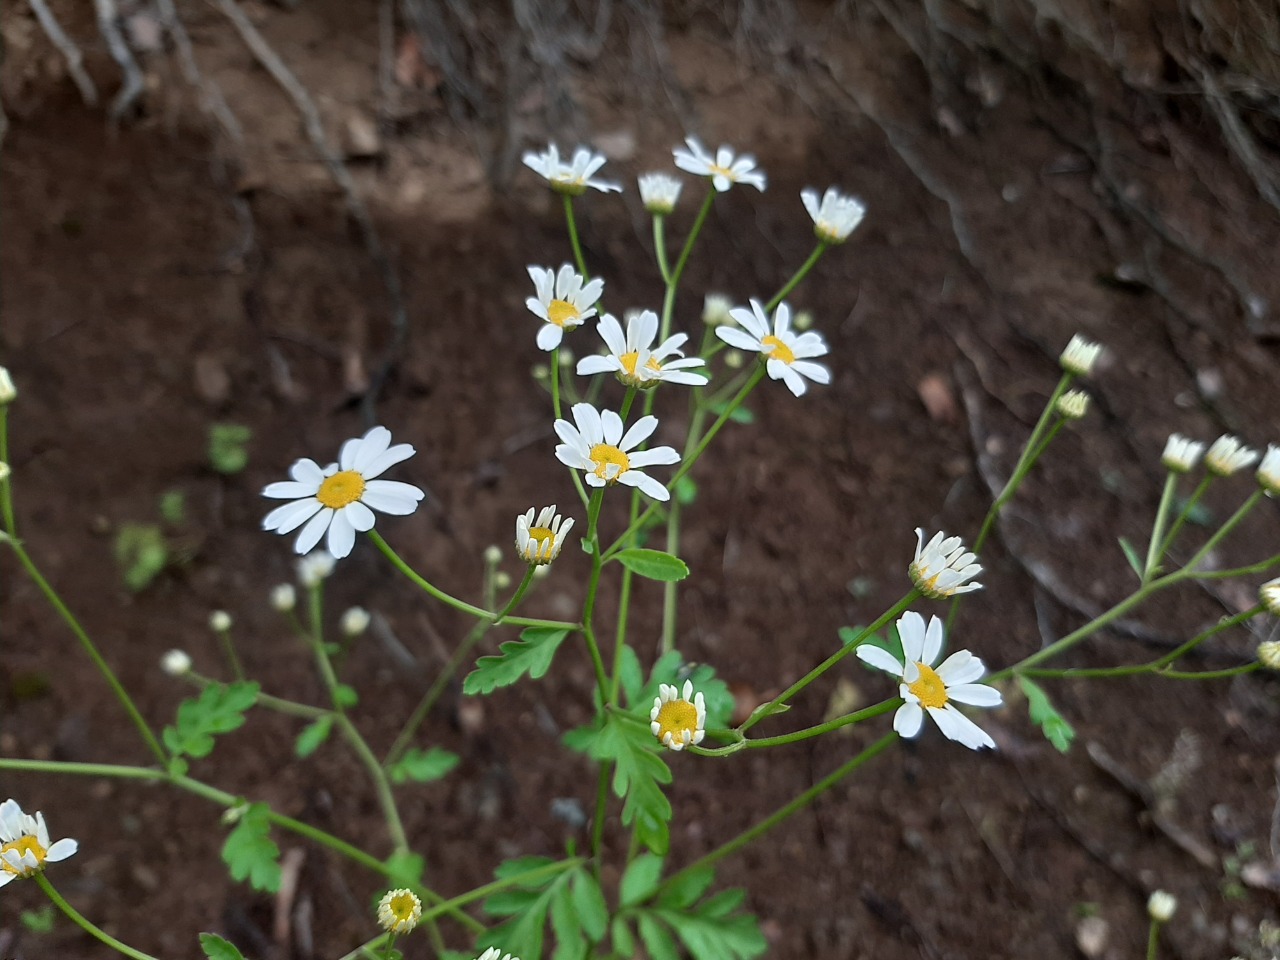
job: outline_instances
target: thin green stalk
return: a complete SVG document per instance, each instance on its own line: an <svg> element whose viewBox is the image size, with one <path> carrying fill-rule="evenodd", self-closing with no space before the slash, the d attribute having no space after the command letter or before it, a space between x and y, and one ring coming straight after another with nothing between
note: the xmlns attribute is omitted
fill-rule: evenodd
<svg viewBox="0 0 1280 960"><path fill-rule="evenodd" d="M891 712L901 705L903 701L899 698L894 698L878 704L842 716L823 723L786 734L762 738L748 738L745 742L747 748L756 748L778 746L797 742L819 736L837 729Z"/></svg>
<svg viewBox="0 0 1280 960"><path fill-rule="evenodd" d="M1267 572L1272 568L1280 565L1280 553L1269 558L1242 567L1200 572L1196 573L1196 579L1204 580L1227 579L1258 574Z"/></svg>
<svg viewBox="0 0 1280 960"><path fill-rule="evenodd" d="M556 347L552 352L550 365L551 391L554 415L557 420L562 419L562 407L560 391L559 362L560 348ZM584 506L588 503L588 496L577 471L571 470L570 475L578 495Z"/></svg>
<svg viewBox="0 0 1280 960"><path fill-rule="evenodd" d="M255 701L255 705L283 714L313 720L333 714L333 710L297 702L259 692ZM214 685L221 685L220 681L205 676L194 671L190 671L183 677L202 689Z"/></svg>
<svg viewBox="0 0 1280 960"><path fill-rule="evenodd" d="M1160 926L1160 922L1152 918L1150 924L1146 955L1146 960L1156 960Z"/></svg>
<svg viewBox="0 0 1280 960"><path fill-rule="evenodd" d="M1205 543L1184 566L1185 571L1194 572L1199 563L1240 523L1265 495L1264 491L1260 489L1255 491L1235 512Z"/></svg>
<svg viewBox="0 0 1280 960"><path fill-rule="evenodd" d="M665 216L661 214L653 214L653 234L656 259L664 285L670 285L671 279L670 269L667 258L665 236Z"/></svg>
<svg viewBox="0 0 1280 960"><path fill-rule="evenodd" d="M16 525L12 494L13 474L9 478L0 482L0 515L3 519L4 528L10 537L16 538ZM8 411L8 404L0 404L0 463L9 464L7 421Z"/></svg>
<svg viewBox="0 0 1280 960"><path fill-rule="evenodd" d="M597 782L597 789L595 814L592 826L592 836L591 851L596 873L598 879L600 873L604 831L608 800L610 789L612 763L603 760L600 765Z"/></svg>
<svg viewBox="0 0 1280 960"><path fill-rule="evenodd" d="M443 915L459 912L459 908L473 902L484 899L494 894L513 887L530 887L547 877L556 875L578 867L584 863L584 859L580 857L573 857L494 881L465 893L441 902L422 912L421 923Z"/></svg>
<svg viewBox="0 0 1280 960"><path fill-rule="evenodd" d="M562 194L562 198L566 217L567 227L574 256L578 271L583 277L584 283L590 280L580 244L573 207L573 198L567 194Z"/></svg>
<svg viewBox="0 0 1280 960"><path fill-rule="evenodd" d="M791 278L769 301L763 309L766 314L774 310L777 306L807 275L825 252L829 245L826 241L819 240L818 244L808 258L795 273Z"/></svg>
<svg viewBox="0 0 1280 960"><path fill-rule="evenodd" d="M1214 479L1213 475L1209 474L1202 479L1183 506L1171 527L1161 543L1160 550L1161 555L1167 554L1183 526L1187 521Z"/></svg>
<svg viewBox="0 0 1280 960"><path fill-rule="evenodd" d="M1182 671L1166 670L1158 671L1156 675L1164 678L1182 680L1208 680L1229 678L1257 671L1264 668L1260 662L1256 661L1231 668L1209 671Z"/></svg>
<svg viewBox="0 0 1280 960"><path fill-rule="evenodd" d="M1165 524L1177 484L1179 474L1169 470L1161 496L1153 526L1147 554L1142 574L1142 582L1148 582L1156 572L1162 556L1160 552Z"/></svg>
<svg viewBox="0 0 1280 960"><path fill-rule="evenodd" d="M337 713L335 718L340 731L368 771L384 815L393 844L397 851L408 850L409 845L407 838L390 783L382 765L365 740L345 713Z"/></svg>
<svg viewBox="0 0 1280 960"><path fill-rule="evenodd" d="M898 736L896 732L891 732L869 746L840 767L766 818L719 847L668 877L661 885L667 889L679 879L694 871L713 864L748 845L777 825L808 805L817 797L832 787L859 767L885 750Z"/></svg>
<svg viewBox="0 0 1280 960"><path fill-rule="evenodd" d="M601 556L598 532L598 522L604 491L604 487L598 487L593 491L588 512L587 539L592 543L592 567L584 605L582 629L593 662L602 703L609 703L610 685L593 628L593 614L598 592L599 581L603 563Z"/></svg>
<svg viewBox="0 0 1280 960"><path fill-rule="evenodd" d="M855 650L865 637L872 635L909 607L920 595L919 591L913 589L886 611L869 626L862 628L850 642L844 644L829 657L763 707L759 708L738 728L741 733L745 733L761 720L770 715L771 708L788 703L793 696L801 691Z"/></svg>
<svg viewBox="0 0 1280 960"><path fill-rule="evenodd" d="M78 926L87 933L114 950L135 960L157 960L152 956L127 945L108 934L92 923L71 906L52 885L41 871L34 875L35 881L56 907Z"/></svg>
<svg viewBox="0 0 1280 960"><path fill-rule="evenodd" d="M230 630L217 631L225 654L232 668L235 679L239 682L243 682L246 676L232 639Z"/></svg>

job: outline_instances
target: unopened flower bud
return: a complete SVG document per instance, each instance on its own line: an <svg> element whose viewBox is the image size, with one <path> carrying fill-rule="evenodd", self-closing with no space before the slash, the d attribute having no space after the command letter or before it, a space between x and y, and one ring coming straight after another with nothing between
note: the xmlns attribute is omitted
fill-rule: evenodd
<svg viewBox="0 0 1280 960"><path fill-rule="evenodd" d="M1207 470L1218 477L1227 477L1253 464L1259 457L1259 452L1246 446L1237 438L1231 435L1223 435L1213 442L1203 460Z"/></svg>
<svg viewBox="0 0 1280 960"><path fill-rule="evenodd" d="M560 346L558 353L558 361L561 367L566 367L571 366L575 360L575 356L572 350L566 346Z"/></svg>
<svg viewBox="0 0 1280 960"><path fill-rule="evenodd" d="M795 330L802 331L809 329L813 324L813 315L811 311L807 310L800 310L795 313L792 321L792 325Z"/></svg>
<svg viewBox="0 0 1280 960"><path fill-rule="evenodd" d="M1186 473L1193 469L1199 461L1205 447L1203 443L1190 440L1178 434L1173 434L1168 439L1162 458L1162 463L1168 471L1179 473Z"/></svg>
<svg viewBox="0 0 1280 960"><path fill-rule="evenodd" d="M484 562L488 565L493 566L498 564L501 560L503 555L501 548L494 544L492 544L485 548L483 555Z"/></svg>
<svg viewBox="0 0 1280 960"><path fill-rule="evenodd" d="M1256 474L1258 482L1266 493L1272 496L1280 496L1280 446L1269 444L1266 453L1263 457Z"/></svg>
<svg viewBox="0 0 1280 960"><path fill-rule="evenodd" d="M332 555L323 549L314 551L296 562L299 582L308 589L316 587L333 572L336 562Z"/></svg>
<svg viewBox="0 0 1280 960"><path fill-rule="evenodd" d="M639 176L638 185L642 202L649 213L656 215L667 215L673 211L682 188L682 182L664 173L652 173Z"/></svg>
<svg viewBox="0 0 1280 960"><path fill-rule="evenodd" d="M160 663L162 671L171 676L178 677L189 673L192 668L192 659L184 650L172 649L163 655Z"/></svg>
<svg viewBox="0 0 1280 960"><path fill-rule="evenodd" d="M734 369L742 368L745 358L744 354L740 351L735 349L731 349L726 352L724 361L727 367Z"/></svg>
<svg viewBox="0 0 1280 960"><path fill-rule="evenodd" d="M358 637L366 631L372 618L366 609L356 606L348 609L344 612L340 620L340 627L344 635L350 638Z"/></svg>
<svg viewBox="0 0 1280 960"><path fill-rule="evenodd" d="M6 405L14 401L17 396L17 392L7 368L0 366L0 406Z"/></svg>
<svg viewBox="0 0 1280 960"><path fill-rule="evenodd" d="M1077 376L1088 376L1092 370L1103 349L1101 345L1076 334L1071 340L1060 356L1060 365L1066 371Z"/></svg>
<svg viewBox="0 0 1280 960"><path fill-rule="evenodd" d="M733 322L730 313L734 305L730 298L721 294L709 293L705 297L702 318L705 325L713 327L729 324Z"/></svg>
<svg viewBox="0 0 1280 960"><path fill-rule="evenodd" d="M499 590L504 590L510 587L511 583L511 578L509 574L503 571L497 571L494 575L494 587Z"/></svg>
<svg viewBox="0 0 1280 960"><path fill-rule="evenodd" d="M548 365L539 363L531 366L531 376L537 381L546 381L550 376L550 370Z"/></svg>
<svg viewBox="0 0 1280 960"><path fill-rule="evenodd" d="M1280 671L1280 642L1274 641L1264 641L1258 645L1256 653L1259 663L1268 670Z"/></svg>
<svg viewBox="0 0 1280 960"><path fill-rule="evenodd" d="M276 586L272 589L270 597L272 606L277 612L288 613L296 607L296 592L292 584L284 583Z"/></svg>
<svg viewBox="0 0 1280 960"><path fill-rule="evenodd" d="M1087 412L1090 400L1089 395L1083 391L1075 390L1069 390L1062 394L1056 402L1055 407L1057 413L1064 420L1073 421L1082 419Z"/></svg>
<svg viewBox="0 0 1280 960"><path fill-rule="evenodd" d="M1162 890L1157 890L1150 895L1147 906L1148 913L1151 919L1159 923L1166 923L1171 919L1177 909L1177 899L1171 894Z"/></svg>
<svg viewBox="0 0 1280 960"><path fill-rule="evenodd" d="M1261 585L1259 589L1259 600L1268 613L1274 616L1280 617L1280 578L1276 578Z"/></svg>
<svg viewBox="0 0 1280 960"><path fill-rule="evenodd" d="M549 576L551 572L551 567L548 565L541 565L533 567L533 576L535 580L542 580Z"/></svg>
<svg viewBox="0 0 1280 960"><path fill-rule="evenodd" d="M215 633L225 633L230 631L233 622L231 616L225 610L214 610L209 617L209 626Z"/></svg>

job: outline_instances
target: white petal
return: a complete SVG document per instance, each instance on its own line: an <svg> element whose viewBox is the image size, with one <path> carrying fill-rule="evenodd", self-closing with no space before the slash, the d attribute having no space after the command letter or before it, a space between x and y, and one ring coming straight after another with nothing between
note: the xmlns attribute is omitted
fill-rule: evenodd
<svg viewBox="0 0 1280 960"><path fill-rule="evenodd" d="M896 711L893 722L893 728L901 736L908 738L915 737L920 731L923 718L922 708L918 704L910 703L905 703Z"/></svg>
<svg viewBox="0 0 1280 960"><path fill-rule="evenodd" d="M861 660L871 666L897 676L901 678L903 671L903 665L885 649L874 644L863 643L856 648L855 655Z"/></svg>
<svg viewBox="0 0 1280 960"><path fill-rule="evenodd" d="M295 499L313 497L318 491L319 485L306 482L294 481L278 481L267 485L262 492L262 496L274 499Z"/></svg>
<svg viewBox="0 0 1280 960"><path fill-rule="evenodd" d="M981 677L985 671L981 660L975 657L968 650L960 650L951 654L935 669L939 676L948 687L969 683Z"/></svg>
<svg viewBox="0 0 1280 960"><path fill-rule="evenodd" d="M423 491L413 485L397 481L376 480L368 482L360 501L374 510L393 515L407 515L413 513L425 495Z"/></svg>
<svg viewBox="0 0 1280 960"><path fill-rule="evenodd" d="M600 418L602 429L603 442L610 445L618 446L623 434L623 422L616 412L609 410L600 411Z"/></svg>
<svg viewBox="0 0 1280 960"><path fill-rule="evenodd" d="M719 326L715 328L715 335L733 347L743 350L757 352L761 350L761 345L758 337L754 337L745 332L732 327Z"/></svg>
<svg viewBox="0 0 1280 960"><path fill-rule="evenodd" d="M287 534L308 520L319 510L324 506L316 498L308 498L280 506L270 512L262 521L262 529Z"/></svg>
<svg viewBox="0 0 1280 960"><path fill-rule="evenodd" d="M629 454L628 459L630 464L634 469L654 465L664 465L673 464L680 461L680 454L673 448L669 446L662 446Z"/></svg>
<svg viewBox="0 0 1280 960"><path fill-rule="evenodd" d="M597 330L608 348L613 355L620 356L627 352L625 335L618 321L611 315L605 314L600 320L597 326Z"/></svg>
<svg viewBox="0 0 1280 960"><path fill-rule="evenodd" d="M619 482L637 488L653 499L664 503L670 499L670 494L666 487L655 479L638 470L629 470L618 477Z"/></svg>
<svg viewBox="0 0 1280 960"><path fill-rule="evenodd" d="M825 355L829 352L825 340L817 332L809 331L802 334L788 345L796 359L806 359Z"/></svg>
<svg viewBox="0 0 1280 960"><path fill-rule="evenodd" d="M947 692L948 698L969 705L983 707L992 707L1000 705L1003 701L1001 693L993 687L983 684L966 683L948 687Z"/></svg>
<svg viewBox="0 0 1280 960"><path fill-rule="evenodd" d="M815 222L819 219L820 213L820 202L816 191L812 189L806 189L801 192L801 199L806 210Z"/></svg>
<svg viewBox="0 0 1280 960"><path fill-rule="evenodd" d="M694 386L702 386L708 383L709 379L706 375L686 372L679 370L673 370L675 371L665 372L661 379L665 382Z"/></svg>
<svg viewBox="0 0 1280 960"><path fill-rule="evenodd" d="M390 446L391 434L389 430L382 426L374 426L361 439L360 445L357 449L351 468L363 474L367 465L387 450Z"/></svg>
<svg viewBox="0 0 1280 960"><path fill-rule="evenodd" d="M341 559L349 555L354 546L355 532L345 510L336 511L329 528L326 546L330 553L337 559Z"/></svg>
<svg viewBox="0 0 1280 960"><path fill-rule="evenodd" d="M807 390L807 382L789 366L771 358L767 364L771 376L774 376L773 368L776 363L781 369L781 378L792 393L798 397L803 395Z"/></svg>
<svg viewBox="0 0 1280 960"><path fill-rule="evenodd" d="M930 709L930 714L944 734L949 738L971 749L982 747L995 748L995 744L988 734L949 704L941 710Z"/></svg>
<svg viewBox="0 0 1280 960"><path fill-rule="evenodd" d="M583 444L588 447L600 442L604 436L604 429L601 414L589 403L579 403L572 406L571 411L580 433Z"/></svg>
<svg viewBox="0 0 1280 960"><path fill-rule="evenodd" d="M47 850L46 855L46 861L58 862L66 859L76 853L78 849L78 843L74 839L64 838L51 845Z"/></svg>
<svg viewBox="0 0 1280 960"><path fill-rule="evenodd" d="M620 441L610 441L616 442L621 450L628 451L649 438L657 428L659 422L656 417L650 415L641 417L630 427Z"/></svg>
<svg viewBox="0 0 1280 960"><path fill-rule="evenodd" d="M0 888L6 885L11 881L17 879L17 875L6 870L0 870Z"/></svg>
<svg viewBox="0 0 1280 960"><path fill-rule="evenodd" d="M334 516L334 510L330 508L324 508L312 518L302 529L294 545L295 552L302 556L309 553L319 541L324 534Z"/></svg>
<svg viewBox="0 0 1280 960"><path fill-rule="evenodd" d="M373 528L375 521L375 516L372 510L362 502L356 501L349 504L340 512L355 530L359 532L364 532Z"/></svg>
<svg viewBox="0 0 1280 960"><path fill-rule="evenodd" d="M932 616L928 623L920 661L932 666L940 655L943 639L943 622L936 616Z"/></svg>
<svg viewBox="0 0 1280 960"><path fill-rule="evenodd" d="M307 458L303 458L296 461L290 468L289 473L293 480L306 483L312 484L317 488L324 478L324 473L317 463Z"/></svg>
<svg viewBox="0 0 1280 960"><path fill-rule="evenodd" d="M825 385L831 383L831 374L829 368L820 364L804 360L796 360L789 366L793 371L815 382Z"/></svg>
<svg viewBox="0 0 1280 960"><path fill-rule="evenodd" d="M359 468L365 480L368 481L379 476L392 466L405 460L414 455L416 449L410 444L395 444L380 455L374 458L364 466Z"/></svg>
<svg viewBox="0 0 1280 960"><path fill-rule="evenodd" d="M562 340L563 332L561 327L549 322L542 325L537 335L536 341L539 348L549 352L558 347Z"/></svg>
<svg viewBox="0 0 1280 960"><path fill-rule="evenodd" d="M925 621L921 615L913 611L906 611L897 622L897 627L900 639L902 643L905 659L909 662L920 662L925 643Z"/></svg>
<svg viewBox="0 0 1280 960"><path fill-rule="evenodd" d="M729 311L731 317L759 340L771 333L770 326L758 301L752 299L748 308L734 308Z"/></svg>
<svg viewBox="0 0 1280 960"><path fill-rule="evenodd" d="M579 375L592 375L617 371L621 369L615 357L598 355L581 358L577 364L576 371Z"/></svg>

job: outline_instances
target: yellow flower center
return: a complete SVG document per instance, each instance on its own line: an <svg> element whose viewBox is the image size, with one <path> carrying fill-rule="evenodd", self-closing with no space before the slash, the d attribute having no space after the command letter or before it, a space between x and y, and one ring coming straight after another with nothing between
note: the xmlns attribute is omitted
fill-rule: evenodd
<svg viewBox="0 0 1280 960"><path fill-rule="evenodd" d="M728 168L713 163L709 165L711 176L720 175L725 177L731 181L736 182L736 175Z"/></svg>
<svg viewBox="0 0 1280 960"><path fill-rule="evenodd" d="M552 301L548 307L548 315L551 322L563 328L566 323L579 319L580 311L570 302L558 299Z"/></svg>
<svg viewBox="0 0 1280 960"><path fill-rule="evenodd" d="M388 904L388 910L395 919L392 929L393 932L399 932L399 928L407 924L416 924L416 914L420 908L418 899L411 893L406 891L392 897Z"/></svg>
<svg viewBox="0 0 1280 960"><path fill-rule="evenodd" d="M637 367L639 356L639 351L633 351L620 356L619 360L622 365L626 375L633 380L637 379ZM660 373L662 369L661 365L651 356L645 365L645 369L656 373Z"/></svg>
<svg viewBox="0 0 1280 960"><path fill-rule="evenodd" d="M928 708L942 708L947 704L948 700L945 683L935 670L920 661L917 665L920 675L917 681L908 685L908 690L919 699L921 706Z"/></svg>
<svg viewBox="0 0 1280 960"><path fill-rule="evenodd" d="M765 354L770 358L779 360L789 365L793 363L796 359L794 353L785 343L775 336L771 335L766 335L761 341L762 345L773 348Z"/></svg>
<svg viewBox="0 0 1280 960"><path fill-rule="evenodd" d="M554 534L549 528L545 527L534 526L529 529L529 536L530 542L526 548L526 559L549 561L555 542Z"/></svg>
<svg viewBox="0 0 1280 960"><path fill-rule="evenodd" d="M325 478L316 494L317 499L325 506L334 509L341 509L360 499L365 489L365 482L363 477L358 471L346 470Z"/></svg>
<svg viewBox="0 0 1280 960"><path fill-rule="evenodd" d="M596 476L610 482L615 482L619 476L629 470L629 460L626 454L617 446L601 443L593 446L590 452L590 458L596 465L594 472Z"/></svg>
<svg viewBox="0 0 1280 960"><path fill-rule="evenodd" d="M42 865L45 861L48 851L41 845L36 837L28 835L0 846L0 854L7 853L11 851L17 852L20 856L29 853L34 855L38 865ZM19 876L28 875L11 866L7 860L0 859L0 868L9 873Z"/></svg>
<svg viewBox="0 0 1280 960"><path fill-rule="evenodd" d="M662 703L655 721L659 724L658 739L664 742L666 734L670 733L674 741L683 742L686 731L692 737L697 728L697 710L695 705L687 700L677 699Z"/></svg>

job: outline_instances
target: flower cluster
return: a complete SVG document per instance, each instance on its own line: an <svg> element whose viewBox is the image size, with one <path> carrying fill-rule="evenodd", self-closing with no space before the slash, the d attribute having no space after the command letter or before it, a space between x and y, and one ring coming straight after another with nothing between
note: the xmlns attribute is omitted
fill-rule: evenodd
<svg viewBox="0 0 1280 960"><path fill-rule="evenodd" d="M1268 444L1265 454L1247 446L1235 436L1228 434L1222 435L1206 448L1206 444L1186 438L1175 433L1168 438L1161 460L1164 467L1174 473L1184 474L1190 472L1202 459L1206 470L1213 477L1223 478L1231 476L1261 461L1256 472L1256 478L1263 491L1272 496L1280 495L1280 445Z"/></svg>

